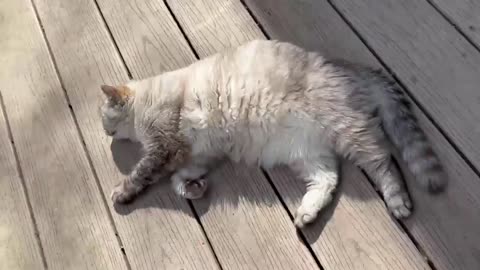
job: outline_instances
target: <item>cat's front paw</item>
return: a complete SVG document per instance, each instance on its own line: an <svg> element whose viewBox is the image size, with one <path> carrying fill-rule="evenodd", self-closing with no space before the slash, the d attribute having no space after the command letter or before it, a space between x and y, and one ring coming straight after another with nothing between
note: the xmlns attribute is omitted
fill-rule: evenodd
<svg viewBox="0 0 480 270"><path fill-rule="evenodd" d="M134 199L137 194L138 193L136 189L132 188L128 188L124 181L121 183L114 187L110 196L112 201L116 204L125 204L130 202Z"/></svg>
<svg viewBox="0 0 480 270"><path fill-rule="evenodd" d="M385 199L387 206L390 211L397 219L401 219L409 217L411 215L412 203L407 193L399 193Z"/></svg>

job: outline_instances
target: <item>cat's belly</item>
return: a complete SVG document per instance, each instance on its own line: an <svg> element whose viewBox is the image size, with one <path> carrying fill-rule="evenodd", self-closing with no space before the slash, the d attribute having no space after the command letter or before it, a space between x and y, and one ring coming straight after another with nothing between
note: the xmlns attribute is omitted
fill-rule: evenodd
<svg viewBox="0 0 480 270"><path fill-rule="evenodd" d="M305 125L297 121L295 124L278 127L264 128L246 127L227 130L222 129L212 130L205 130L198 133L192 150L194 155L205 153L221 153L226 155L232 160L236 162L242 161L250 165L257 165L268 168L280 164L290 164L295 161L317 157L330 148L323 135L322 129L311 125L311 123Z"/></svg>
<svg viewBox="0 0 480 270"><path fill-rule="evenodd" d="M262 148L260 159L260 164L267 168L280 164L290 164L296 161L317 157L329 149L329 146L325 144L324 138L322 138L322 134L317 131L319 130L305 129L286 129L270 137L267 143Z"/></svg>
<svg viewBox="0 0 480 270"><path fill-rule="evenodd" d="M238 139L234 139L232 144L228 148L227 154L233 161L243 161L250 165L258 165L266 168L270 168L276 165L285 164L290 164L296 161L305 159L316 158L324 152L329 151L330 147L326 142L321 133L317 130L302 128L304 129L294 128L284 128L268 134L261 132L251 132L249 138Z"/></svg>

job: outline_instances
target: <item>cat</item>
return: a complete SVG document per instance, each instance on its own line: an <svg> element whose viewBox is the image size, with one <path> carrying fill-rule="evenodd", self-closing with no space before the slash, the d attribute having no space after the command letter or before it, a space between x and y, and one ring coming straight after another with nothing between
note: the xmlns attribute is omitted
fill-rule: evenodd
<svg viewBox="0 0 480 270"><path fill-rule="evenodd" d="M315 219L320 211L330 202L338 181L339 157L348 158L365 171L377 186L388 208L396 218L406 218L411 214L412 204L399 170L392 158L392 146L396 148L419 184L431 193L439 193L445 189L447 180L444 170L410 108L410 103L396 84L388 77L377 70L342 60L329 60L316 52L309 52L295 45L285 42L255 40L204 59L183 68L143 80L132 81L122 86L100 86L106 98L101 108L103 127L107 135L117 139L128 139L141 142L144 148L144 155L129 176L114 188L111 197L114 203L127 203L146 187L162 177L169 176L175 192L184 198L195 199L201 198L208 186L204 177L213 165L225 158L269 168L278 164L287 164L306 181L307 188L294 217L294 226L301 228Z"/></svg>

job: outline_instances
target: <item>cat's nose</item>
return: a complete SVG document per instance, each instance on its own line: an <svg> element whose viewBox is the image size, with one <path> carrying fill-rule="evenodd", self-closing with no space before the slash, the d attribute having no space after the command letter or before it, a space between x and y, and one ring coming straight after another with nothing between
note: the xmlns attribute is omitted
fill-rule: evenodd
<svg viewBox="0 0 480 270"><path fill-rule="evenodd" d="M109 131L107 130L105 131L108 136L112 136L115 135L116 131Z"/></svg>

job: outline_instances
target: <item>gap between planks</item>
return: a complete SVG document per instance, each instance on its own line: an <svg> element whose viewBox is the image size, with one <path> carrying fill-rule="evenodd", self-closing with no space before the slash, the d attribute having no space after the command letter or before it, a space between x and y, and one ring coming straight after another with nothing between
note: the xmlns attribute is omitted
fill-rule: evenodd
<svg viewBox="0 0 480 270"><path fill-rule="evenodd" d="M365 38L360 33L352 23L338 8L331 0L326 0L335 11L355 34L365 46L368 50L376 59L381 65L389 74L404 90L404 91L413 102L442 135L449 143L453 147L457 153L470 168L480 177L480 169L477 169L474 165L461 150L459 146L454 141L437 122L422 104L412 95L410 90L400 78L396 74L375 51ZM455 25L449 21L454 27ZM469 42L471 40L467 39ZM460 32L463 36L462 32Z"/></svg>
<svg viewBox="0 0 480 270"><path fill-rule="evenodd" d="M122 54L116 41L113 36L112 32L109 26L108 25L104 15L99 5L97 0L93 0L94 3L103 23L103 25L106 29L108 33L109 37L111 41L114 45L116 51L120 59L123 66L127 73L127 75L130 80L134 78L133 77L131 71L128 67L126 63L125 59Z"/></svg>
<svg viewBox="0 0 480 270"><path fill-rule="evenodd" d="M293 224L294 216L290 212L288 207L286 203L278 190L276 186L273 182L270 174L263 169L261 171L267 180L274 191L275 195L279 198L279 200L283 207L287 212L290 219ZM302 230L297 230L297 234L302 242L306 247L314 259L317 264L322 270L325 269L316 255L311 245L309 244L305 235ZM264 36L269 40L272 39L268 33L244 1L245 0L239 0L249 15L258 27Z"/></svg>
<svg viewBox="0 0 480 270"><path fill-rule="evenodd" d="M115 48L124 67L127 72L128 77L131 81L133 78L132 73L127 64L124 57L121 52L117 43L113 36L112 32L99 5L97 0L93 0L98 11L102 19L104 26L107 30L110 38L115 47ZM191 200L187 200L190 208L206 240L219 268L219 269L223 269L218 258L216 253L213 248L212 244L208 236L196 210L192 204ZM188 45L190 49L197 59L199 59L197 53L193 48L190 41L186 35L185 35L184 31L180 25L172 12L167 4L165 0L163 0L175 22L177 26L180 30ZM123 245L115 227L115 233L118 239L122 249L122 252L128 262L128 258L124 250ZM129 261L127 266L131 269ZM110 217L112 222L113 225L113 217ZM106 199L104 204L107 204ZM99 187L101 191L101 188L99 183ZM107 209L109 207L106 205ZM110 216L112 214L109 212ZM93 169L93 163L92 166Z"/></svg>
<svg viewBox="0 0 480 270"><path fill-rule="evenodd" d="M38 226L33 210L30 198L27 191L26 184L22 168L21 168L17 150L14 141L9 120L8 117L2 93L0 92L0 115L3 111L3 116L6 126L7 133L9 141L10 141L13 152L16 165L16 169L21 183L21 187L23 191L23 195L24 195L31 220L37 245L39 250L42 263L44 269L48 269L48 266L43 246L40 237Z"/></svg>
<svg viewBox="0 0 480 270"><path fill-rule="evenodd" d="M183 28L173 12L167 1L163 0L164 3L174 20L188 44L190 48L194 54L196 59L199 60L200 58L191 41ZM262 173L269 183L273 190L276 196L279 200L283 208L284 208L292 223L294 219L287 207L284 201L276 187L273 183L269 175L264 171L266 170L261 169ZM305 236L302 231L296 231L302 243L308 250L318 267L322 270L324 269L319 260L315 254L312 248L308 243ZM268 39L270 39L268 35L265 31L261 25L256 19L246 5L241 1L242 4L252 18L263 34ZM201 224L200 218L198 216L195 209L191 203L192 210L194 211L196 217L200 224ZM201 225L205 235L209 242L210 243L209 239L202 225ZM214 253L216 258L219 263L219 261L215 252ZM213 251L213 246L210 244L212 248Z"/></svg>
<svg viewBox="0 0 480 270"><path fill-rule="evenodd" d="M366 44L364 40L359 34L344 17L329 0L327 0L329 3L348 25L367 47L369 50L385 69L393 76L394 80L398 82L400 86L404 89L406 89L404 85L403 85L389 68L385 64L371 48ZM404 224L395 219L394 221L404 233L408 235L408 237L412 242L417 249L420 254L424 257L428 265L434 270L436 269L432 261L424 250L419 244L410 232L409 232ZM272 39L268 33L245 2L245 0L239 0L267 39ZM262 170L263 173L268 180L270 184L279 198L282 204L287 211L293 222L293 218L288 210L286 204L278 191L276 187L273 183L270 176L266 171ZM367 175L362 169L361 172L363 174L377 194L383 201L383 197L379 190L376 188L372 180L368 174ZM300 231L301 236L303 241L306 245L312 254L319 265L321 265L312 248L308 243L303 232ZM428 119L433 122L430 118ZM422 107L422 112L424 111Z"/></svg>
<svg viewBox="0 0 480 270"><path fill-rule="evenodd" d="M202 52L203 50L205 53L205 49L207 51L209 51L211 52L211 48L208 49L202 48ZM193 34L193 38L194 37L198 35ZM415 250L415 247L412 246L413 249L411 250ZM419 250L416 250L417 254L421 254L417 251ZM279 200L283 200L283 198L279 197L282 198ZM370 185L368 182L367 185ZM402 231L400 228L399 231ZM258 27L258 23L257 21L257 25ZM271 187L275 189L273 186ZM251 14L250 17L252 17ZM314 257L316 257L315 255Z"/></svg>
<svg viewBox="0 0 480 270"><path fill-rule="evenodd" d="M162 0L167 9L174 21L176 25L179 29L187 43L190 49L194 55L197 60L201 59L200 58L199 54L197 52L194 48L193 44L178 20L175 15L167 1L168 0Z"/></svg>
<svg viewBox="0 0 480 270"><path fill-rule="evenodd" d="M475 42L459 25L455 23L455 20L440 8L438 4L437 4L431 0L425 0L447 21L464 37L470 44L480 52L480 45Z"/></svg>
<svg viewBox="0 0 480 270"><path fill-rule="evenodd" d="M477 72L480 59L479 51L473 46L438 12L428 2L407 0L401 2L388 0L384 3L370 7L371 2L365 3L348 0L329 0L330 4L335 7L350 21L352 26L360 33L368 45L375 50L378 54L408 87L409 93L417 102L422 104L421 109L428 112L427 117L437 120L432 122L445 134L449 134L448 138L476 168L477 176L480 169L478 156L480 152L477 141L480 130L469 126L477 124L480 115L475 101L479 98L477 88L478 77ZM466 1L461 0L457 10L451 10L444 4L442 9L452 17L465 8ZM384 10L394 10L387 20L383 14ZM464 30L466 22L457 16L456 21L462 24ZM445 0L431 0L441 7ZM475 5L470 8L475 10Z"/></svg>
<svg viewBox="0 0 480 270"><path fill-rule="evenodd" d="M130 217L130 221L126 220L124 223L121 217L114 217L114 222L119 222L115 225L117 225L121 231L122 235L120 236L124 237L125 236L123 243L130 244L134 246L138 245L139 244L141 248L143 244L140 244L136 241L129 238L128 237L128 233L131 233L133 228L130 226L133 224L138 224L139 221L133 222ZM116 66L114 60L115 62L117 56L119 60L122 56L118 48L119 47L113 48L115 46L111 46L112 47L109 51L107 47L108 52L109 52L113 53L111 54L106 55L107 61L111 59L112 59L107 56L113 56L113 60L112 62L108 63L108 65L110 65L115 69L116 69L113 73L109 74L109 75L113 74L115 78L113 79L117 81L118 81L119 77L123 77L121 79L122 80L126 79L124 77L129 77L127 76L119 76L117 75L121 74L127 70L123 68L122 69L122 64L119 64L120 60L118 62L118 66ZM134 256L129 257L129 262L134 264L133 265L139 266L138 265L138 264L151 263L150 261L146 260L147 259L157 262L157 261L163 263L162 258L156 259L152 257L152 255L156 257L157 254L153 253L148 253L146 254L141 254L144 256L137 256L137 258ZM92 151L91 155L95 155L95 153L99 154L103 154L104 153L95 152L98 151L94 148L93 149L88 147L93 147L97 146L92 141L92 135L88 135L88 129L93 127L90 124L85 122L84 119L79 119L84 122L78 124L82 128L86 128L87 130L86 134L87 138L87 150L88 150ZM101 25L103 24L99 21L104 18L97 17L99 18L94 18L94 24L90 27L93 27L90 29L96 31L100 30L100 32L109 32L111 33L110 28L105 24ZM191 209L188 207L186 202L182 202L182 203L177 205L178 200L174 199L172 202L169 197L167 198L164 199L168 199L168 202L163 202L163 201L159 204L163 205L164 203L168 206L166 207L173 206L178 206L183 210L190 210L185 212L191 212ZM77 114L82 114L82 105L85 105L80 102L78 102L78 94L75 92L70 92L70 88L66 91L73 97L72 101L78 103L75 103ZM75 82L76 82L75 79L70 78L70 81L69 78L69 74L63 72L68 72L68 68L71 68L76 66L74 65L71 67L65 67L65 62L64 65L60 67L60 73L66 76L66 80L70 82L68 83ZM95 17L99 16L103 17L103 13L98 14L96 13L101 11L92 3L91 6L87 7L86 10L89 13L94 13ZM187 263L188 265L188 258L187 258L180 256L177 258L176 254L181 254L181 252L177 252L179 253L173 254L169 253L169 255L176 255L171 257L173 258L174 256L174 261L173 263ZM111 45L115 45L110 41L111 37L109 38L107 33L104 35L106 36L100 36L99 41L104 45L108 45L108 47ZM99 177L103 180L100 188L102 189L102 194L103 192L104 182L108 182L109 180L106 181L105 174L106 171L102 171L98 166L96 167L100 175L97 176ZM199 230L200 231L193 230L194 233L198 233L199 237L195 237L198 235L195 235L194 240L199 240L195 243L197 244L201 244L199 242L204 240L205 239L205 235ZM60 61L62 60L61 55L62 57L62 52L61 45L63 45L58 43L53 45L57 47L53 49L56 51L54 52L59 54L60 56L59 57ZM208 258L204 260L198 260L193 264L206 264L211 262ZM178 218L181 216L182 220L184 217L181 215L183 214L175 215L168 214L167 213L166 218ZM188 223L184 226L190 226L191 229L195 229L197 228L192 228L192 226L197 225L192 219L192 222L185 222ZM154 225L155 221L154 219L153 221L149 222L145 222L145 226L149 227ZM103 58L102 60L99 60L101 65L99 65L105 67ZM98 159L95 160L91 162L95 164L96 165L98 165ZM180 241L184 241L179 243L180 245L185 244L184 239L179 239ZM203 254L197 250L194 254L204 255L206 254ZM101 80L104 80L110 78L110 79L113 77L107 76L107 78L102 77ZM158 234L160 230L153 230L153 233ZM99 79L98 75L94 76L92 76L94 80L95 79ZM92 116L87 113L85 120ZM55 42L55 35L51 33L48 33L53 35L53 42ZM169 263L171 266L172 262L173 261L168 261L164 263ZM80 50L80 55L84 52L82 48ZM140 213L140 217L145 217L145 211L142 216ZM140 241L144 243L148 243L150 241ZM206 252L207 248L205 248L205 252L210 254L212 252ZM171 248L171 246L165 246L165 248ZM99 150L102 151L103 147L101 146ZM109 166L105 166L108 168L104 170L106 170L110 169ZM178 246L174 245L173 249L178 248L176 247ZM146 265L146 267L150 267L152 265L148 264L150 265ZM74 89L72 91L76 90L75 87L70 87ZM187 255L192 255L193 251L192 249L192 252ZM95 26L95 21L97 21L98 19L98 22ZM41 15L49 16L48 12L47 15L43 14ZM140 233L140 235L144 236L144 234ZM176 238L184 238L180 236ZM212 263L211 266L212 266L216 263ZM71 9L70 11L66 10L67 12L71 12ZM46 17L44 17L44 19L49 19ZM108 191L104 193L105 194L109 193L108 192ZM161 195L157 198L160 199ZM133 254L136 251L132 251ZM50 20L50 24L53 24L52 23ZM47 26L52 27L52 25ZM127 227L126 228L127 225L131 225ZM185 208L182 206L186 206ZM99 68L98 64L97 67ZM132 246L129 247L132 248ZM85 4L87 3L82 3ZM68 25L68 20L67 23ZM149 234L148 232L147 235ZM131 240L130 242L128 241ZM212 268L207 268L210 269Z"/></svg>
<svg viewBox="0 0 480 270"><path fill-rule="evenodd" d="M294 23L289 23L287 20L285 23L281 22L281 17L277 16L285 16L285 10L279 12L281 13L276 13L272 11L272 7L267 7L261 4L257 5L249 1L249 6L250 4L252 9L259 17L257 18L263 19L263 22L265 22L268 29L272 31L273 35L278 37L279 35L285 38L285 36L290 40L294 39L298 39L309 47L311 48L313 44L315 48L319 46L328 52L332 52L334 51L333 55L340 56L336 54L337 49L329 50L328 47L322 46L318 42L322 42L323 38L331 46L331 41L339 41L337 37L333 37L333 40L323 35L327 35L332 34L323 30L317 30L314 28L320 26L317 24L321 21L323 23L327 23L344 24L334 20L320 21L316 19L312 22L314 29L307 31L312 32L319 32L319 38L314 38L313 40L305 36L306 35L305 31L300 31L299 35L295 34L289 35L288 32L292 31L292 27L299 26ZM460 172L460 176L465 177L471 177L475 178L479 177L475 173L459 156L456 150L452 146L440 132L437 128L433 127L432 121L428 121L422 112L416 109L420 119L424 126L432 137L432 143L434 142L438 145L446 145L438 149L439 153L446 156L446 160L453 164L454 163L457 165L453 167L461 168L465 172ZM446 261L441 259L441 258L436 256L439 252L444 253L446 248L443 248L443 244L433 240L434 247L432 247L424 240L428 239L432 241L431 237L436 237L429 234L425 232L425 237L422 237L419 233L419 228L412 228L412 223L407 222L405 223L401 223L412 230L408 232L416 236L415 240L418 240L419 243L422 243L422 246L428 249L430 256L435 257L437 263L441 265L444 263L451 264L449 255ZM355 47L362 47L355 43L355 40L353 40L349 37L351 36L358 38L360 37L354 34L355 32L348 34L345 29L337 29L341 34L342 38L348 37L346 40L347 41L353 42L352 45L348 45L343 48L345 53L349 56L353 56L354 58L360 56L368 56L368 51L363 52L354 54L350 53L356 51ZM458 192L460 190L466 189L460 184L452 184L452 192ZM460 210L456 204L445 203L448 208L444 211L452 210L450 209L456 209ZM434 227L432 233L435 233L435 229L440 229L441 230L447 229L452 226L442 227L440 224L438 228ZM463 204L463 208L467 202L468 197L464 200L459 200L459 206ZM459 172L452 170L452 166L449 166L449 171L453 173L453 175L459 175ZM360 62L365 61L371 63L374 58L369 57L373 59L361 59ZM281 24L278 27L271 24L271 23L276 21L277 20L277 24ZM434 214L429 218L437 219ZM455 243L459 244L458 241L453 241L453 239L449 239ZM449 237L438 240L440 241L448 239ZM424 222L429 222L428 220L420 219ZM297 22L293 17L291 21ZM269 24L270 15L272 20ZM298 20L303 21L303 19L296 18ZM327 9L331 7L324 6ZM440 219L436 221L442 221L441 217ZM467 213L470 211L462 212L463 213ZM334 9L331 10L335 13ZM312 1L306 1L310 3ZM329 16L324 14L323 16ZM470 180L470 184L473 184ZM442 246L438 246L440 243ZM420 229L421 231L425 229ZM378 65L378 62L375 64ZM435 210L438 212L438 209ZM270 4L266 4L267 6ZM342 16L338 17L342 18ZM415 103L412 105L416 105ZM445 254L439 255L441 256ZM328 5L327 3L324 4ZM383 64L383 62L380 63Z"/></svg>
<svg viewBox="0 0 480 270"><path fill-rule="evenodd" d="M400 86L403 90L403 92L408 94L411 99L420 110L435 127L447 140L454 148L457 153L459 153L466 163L475 170L473 166L453 142L447 135L439 126L425 109L410 93L405 85L383 60L371 47L368 43L347 18L338 9L330 0L326 0L335 11L354 33L365 46L367 49L380 64L392 77ZM414 245L420 253L425 259L428 264L433 270L437 270L432 260L424 249L413 236L408 230L405 225L401 222L395 219L395 223L406 233ZM368 180L371 185L383 201L383 196L375 186L374 187L373 181L368 174L366 174L362 169L362 172ZM475 171L477 174L479 173Z"/></svg>
<svg viewBox="0 0 480 270"><path fill-rule="evenodd" d="M167 0L163 0L164 3L175 22L177 26L180 30L188 45L197 60L200 60L200 57L197 51L194 47L190 39L186 33L182 26L176 17ZM287 207L286 204L275 186L272 181L269 175L261 168L261 172L272 188L274 192L276 197L277 197L293 225L293 217ZM324 268L317 257L306 239L304 233L298 230L297 229L297 233L304 246L305 246L320 270L324 270ZM219 265L221 266L220 262L207 235L199 216L198 215L195 208L189 199L189 204L205 235L211 247L215 257ZM270 39L268 35L265 31L263 27L256 19L248 8L243 1L240 1L243 6L255 22L264 36Z"/></svg>
<svg viewBox="0 0 480 270"><path fill-rule="evenodd" d="M82 150L72 115L64 108L69 105L65 97L59 92L61 87L58 75L54 70L54 65L44 37L41 32L43 27L39 22L32 1L10 1L11 12L6 17L7 34L5 42L2 47L7 48L5 62L6 71L1 73L1 79L7 89L3 97L2 105L8 115L11 140L15 147L19 164L32 211L39 218L35 219L39 238L49 267L56 268L64 262L58 249L59 245L65 244L65 249L61 249L64 256L72 256L65 265L77 264L94 265L94 261L87 261L85 255L97 247L97 252L92 258L105 266L113 266L123 269L124 263L120 258L108 219L102 211L101 202L94 183L84 181L93 177L86 163L87 157ZM74 193L69 196L70 186L64 179L67 173L75 174L73 181L79 180L80 184L73 184L73 189L78 188L82 191L88 191L86 198ZM54 123L58 121L64 122L66 129L62 131L55 128L49 128L49 123ZM24 130L24 123L32 119L29 132ZM82 230L82 225L91 225L90 233ZM80 233L81 238L69 232L73 229ZM111 257L102 246L114 251ZM59 204L56 195L67 200ZM51 102L51 106L41 103L47 99ZM84 219L89 213L96 219ZM87 205L87 209L78 209L80 205ZM31 54L32 50L39 49L38 54ZM111 259L102 258L101 251ZM77 208L79 215L72 214ZM94 237L95 242L86 243ZM30 112L28 105L33 105ZM68 198L73 198L70 205ZM71 173L76 166L75 173ZM40 155L38 160L35 154ZM81 199L86 199L85 204Z"/></svg>
<svg viewBox="0 0 480 270"><path fill-rule="evenodd" d="M45 31L36 6L34 0L30 0L33 9L35 14L36 20L39 25L41 30L42 36L46 44L50 60L53 64L55 72L61 86L64 97L67 102L69 111L73 119L75 127L76 127L78 136L81 142L82 148L86 156L88 163L89 168L92 172L98 192L100 193L100 197L102 198L103 206L107 213L109 222L117 240L118 246L121 251L125 263L128 270L132 269L128 258L124 250L122 241L119 235L118 230L113 220L112 214L108 206L107 201L102 190L98 176L97 172L93 166L92 159L88 150L87 149L85 141L76 116L67 93L65 87L62 77L60 75L56 60L54 56L49 42L46 36Z"/></svg>

